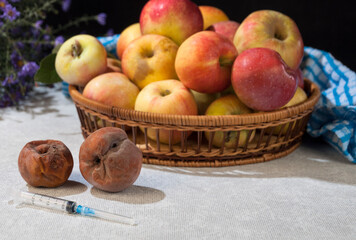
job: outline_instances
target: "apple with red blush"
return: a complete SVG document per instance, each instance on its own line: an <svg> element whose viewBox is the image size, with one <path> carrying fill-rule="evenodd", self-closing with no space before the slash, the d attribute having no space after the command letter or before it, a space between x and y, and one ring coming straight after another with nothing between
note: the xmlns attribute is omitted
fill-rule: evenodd
<svg viewBox="0 0 356 240"><path fill-rule="evenodd" d="M200 5L199 8L201 12L203 18L204 26L204 30L205 30L210 26L218 22L224 21L228 21L229 19L225 12L222 10L214 6L204 5Z"/></svg>
<svg viewBox="0 0 356 240"><path fill-rule="evenodd" d="M108 73L102 74L92 79L85 87L83 91L83 96L87 98L107 105L128 109L134 109L136 98L139 92L139 88L127 78L127 76L122 73L116 72L110 72Z"/></svg>
<svg viewBox="0 0 356 240"><path fill-rule="evenodd" d="M298 86L299 87L303 89L304 89L304 78L303 73L301 69L302 68L298 68L296 71Z"/></svg>
<svg viewBox="0 0 356 240"><path fill-rule="evenodd" d="M175 61L175 67L179 80L187 87L201 93L215 93L223 90L230 86L231 82L231 71L233 62L238 54L236 49L232 42L224 36L212 31L202 31L193 35L186 40L182 44L178 49Z"/></svg>
<svg viewBox="0 0 356 240"><path fill-rule="evenodd" d="M273 49L278 52L289 67L296 70L300 65L304 52L304 47L303 40L297 25L290 17L280 12L271 10L261 10L253 12L244 19L236 32L233 41L240 55L245 49L261 47Z"/></svg>
<svg viewBox="0 0 356 240"><path fill-rule="evenodd" d="M124 51L129 44L131 42L141 36L142 36L141 31L140 24L138 23L134 23L125 28L121 33L119 39L117 40L116 47L116 51L117 55L121 60Z"/></svg>
<svg viewBox="0 0 356 240"><path fill-rule="evenodd" d="M135 110L138 111L176 115L197 115L198 109L193 95L188 88L186 88L179 80L169 79L150 83L141 90L137 97L135 104ZM172 145L181 141L181 132L175 131L170 132L169 130L160 130L159 139L160 142L168 144L170 137ZM148 128L147 133L148 137L153 140L157 140L156 130L152 128ZM144 131L143 127L139 128Z"/></svg>
<svg viewBox="0 0 356 240"><path fill-rule="evenodd" d="M298 85L296 71L290 68L283 60L279 53L269 48L252 48L244 51L237 57L233 65L231 80L234 91L240 100L249 107L258 111L270 111L283 107L294 95Z"/></svg>
<svg viewBox="0 0 356 240"><path fill-rule="evenodd" d="M215 23L213 24L209 27L206 29L208 30L216 32L226 37L232 42L233 42L234 37L237 30L240 24L241 23L235 22L237 21L227 20L229 21L224 21Z"/></svg>
<svg viewBox="0 0 356 240"><path fill-rule="evenodd" d="M145 5L141 11L140 18L140 25L142 34L157 34L165 36L173 40L178 45L179 45L190 36L195 33L203 30L203 18L201 12L196 4L189 0L150 0Z"/></svg>

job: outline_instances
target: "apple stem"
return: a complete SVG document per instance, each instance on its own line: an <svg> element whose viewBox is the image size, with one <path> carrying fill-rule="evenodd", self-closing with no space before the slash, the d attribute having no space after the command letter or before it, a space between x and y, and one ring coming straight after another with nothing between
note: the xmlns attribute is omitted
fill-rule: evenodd
<svg viewBox="0 0 356 240"><path fill-rule="evenodd" d="M82 52L82 48L78 40L75 40L74 44L72 44L72 56L74 57L78 57L80 56Z"/></svg>
<svg viewBox="0 0 356 240"><path fill-rule="evenodd" d="M161 96L164 96L162 97L169 95L171 92L170 91L166 89L166 91L165 89L162 93L161 91Z"/></svg>
<svg viewBox="0 0 356 240"><path fill-rule="evenodd" d="M226 66L228 67L232 65L233 63L234 62L230 60L232 59L226 58L221 57L220 59L219 57L219 63L221 67L226 67Z"/></svg>

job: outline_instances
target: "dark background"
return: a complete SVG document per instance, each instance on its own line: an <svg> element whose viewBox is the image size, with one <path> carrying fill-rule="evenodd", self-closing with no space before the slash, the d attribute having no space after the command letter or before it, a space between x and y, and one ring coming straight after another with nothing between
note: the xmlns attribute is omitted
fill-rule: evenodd
<svg viewBox="0 0 356 240"><path fill-rule="evenodd" d="M292 18L298 26L303 38L305 46L309 46L330 52L333 56L355 72L356 69L356 63L354 59L356 52L356 36L355 32L356 28L356 16L355 9L351 5L351 1L337 0L295 0L291 1L287 0L260 1L252 0L224 1L200 0L192 0L198 5L209 5L217 7L224 11L230 19L240 22L250 13L256 10L266 9L270 9L282 12ZM132 23L139 22L140 12L147 0L124 0L126 1L114 0L88 1L82 0L72 0L71 7L67 13L61 13L57 16L48 19L50 22L59 23L63 23L78 16L96 14L103 12L107 13L107 22L106 26L101 26L93 21L89 25L83 24L79 27L70 29L65 33L70 34L75 34L83 32L97 36L101 36L106 34L108 29L112 29L115 33L119 33Z"/></svg>

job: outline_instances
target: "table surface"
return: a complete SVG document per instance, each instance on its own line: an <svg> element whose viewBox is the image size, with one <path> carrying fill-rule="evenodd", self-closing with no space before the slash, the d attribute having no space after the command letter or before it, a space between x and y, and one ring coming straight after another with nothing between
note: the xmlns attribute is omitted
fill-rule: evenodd
<svg viewBox="0 0 356 240"><path fill-rule="evenodd" d="M119 193L107 193L94 188L80 175L78 157L79 149L83 139L80 128L80 123L73 102L61 93L58 85L53 88L37 87L19 108L0 109L1 158L0 163L0 231L3 239L110 239L114 238L123 239L356 239L356 165L352 164L323 141L305 136L302 145L289 155L269 162L231 167L215 168L177 168L144 164L139 177L131 187ZM18 170L17 161L19 153L24 145L30 140L55 139L64 142L72 152L74 160L73 171L67 183L60 187L51 189L30 187L22 178ZM131 226L24 205L15 205L7 194L9 187L69 199L92 207L133 217L140 223L136 226Z"/></svg>

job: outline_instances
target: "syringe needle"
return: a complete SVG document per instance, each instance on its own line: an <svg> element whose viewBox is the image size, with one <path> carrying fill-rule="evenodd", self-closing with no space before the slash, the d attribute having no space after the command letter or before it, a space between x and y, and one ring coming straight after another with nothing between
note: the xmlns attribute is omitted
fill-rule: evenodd
<svg viewBox="0 0 356 240"><path fill-rule="evenodd" d="M101 210L95 209L80 205L75 205L74 208L74 212L80 214L84 216L91 216L107 220L130 225L136 225L138 224L136 220L135 222L135 219L125 216L107 212Z"/></svg>
<svg viewBox="0 0 356 240"><path fill-rule="evenodd" d="M47 208L56 210L63 211L70 213L78 214L86 216L90 216L130 225L137 225L137 222L133 219L129 217L124 216L95 209L90 208L85 206L79 205L76 202L63 199L40 194L32 193L25 191L20 191L12 189L11 194L14 198L15 202L28 204Z"/></svg>

